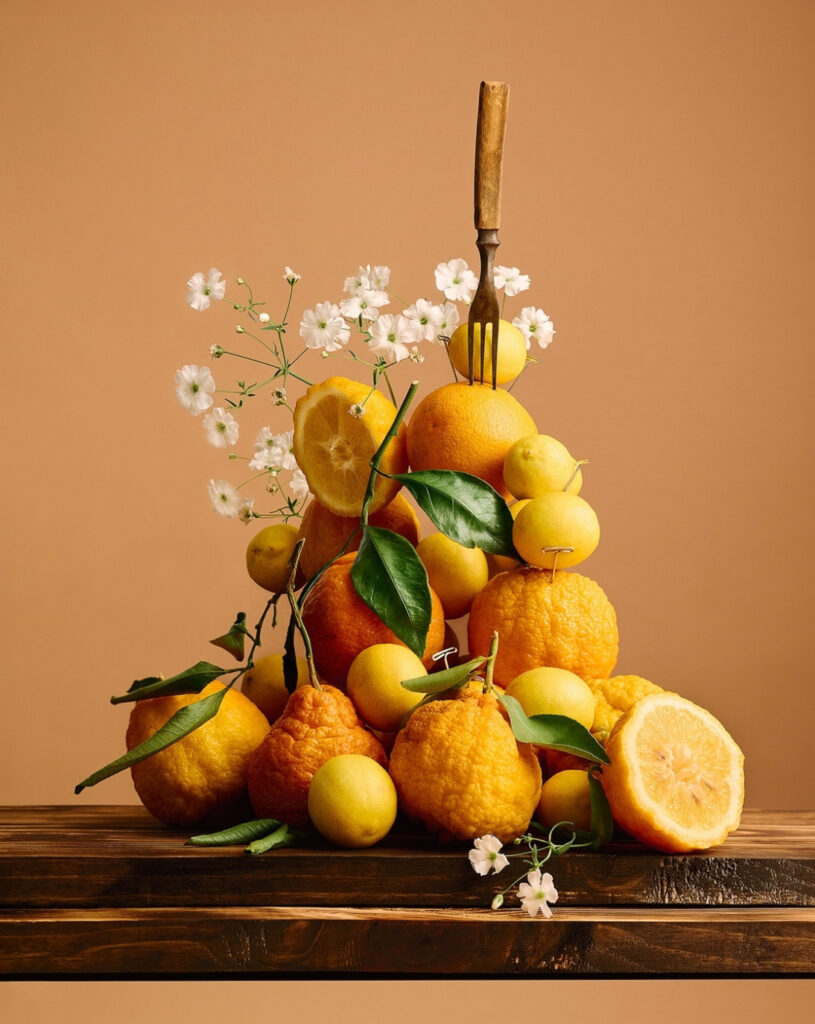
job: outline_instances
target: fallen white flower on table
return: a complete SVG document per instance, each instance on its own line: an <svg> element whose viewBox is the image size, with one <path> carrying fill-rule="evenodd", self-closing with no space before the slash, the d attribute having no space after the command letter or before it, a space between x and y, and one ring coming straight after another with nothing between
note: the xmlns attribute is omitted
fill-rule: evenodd
<svg viewBox="0 0 815 1024"><path fill-rule="evenodd" d="M524 908L532 918L540 911L547 918L552 917L552 911L549 905L555 903L558 898L558 893L553 883L553 876L547 872L542 875L540 869L534 869L527 874L527 881L520 884L518 890L518 895Z"/></svg>
<svg viewBox="0 0 815 1024"><path fill-rule="evenodd" d="M187 364L175 373L176 395L180 403L193 415L198 415L212 405L213 401L211 396L216 387L214 379L209 368L205 366L200 367L195 364Z"/></svg>
<svg viewBox="0 0 815 1024"><path fill-rule="evenodd" d="M186 301L191 308L197 311L202 311L209 308L212 299L219 300L224 298L226 282L220 279L221 275L219 269L211 268L206 278L202 272L195 273L187 282L188 291Z"/></svg>
<svg viewBox="0 0 815 1024"><path fill-rule="evenodd" d="M497 837L491 834L487 834L474 840L474 848L470 850L468 856L472 867L478 874L484 876L491 870L496 874L509 864L509 860L501 851L503 845Z"/></svg>

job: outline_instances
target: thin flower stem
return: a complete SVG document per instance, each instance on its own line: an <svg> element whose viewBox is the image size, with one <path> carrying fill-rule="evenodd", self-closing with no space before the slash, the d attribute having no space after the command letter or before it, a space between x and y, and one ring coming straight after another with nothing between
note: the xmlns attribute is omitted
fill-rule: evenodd
<svg viewBox="0 0 815 1024"><path fill-rule="evenodd" d="M264 470L258 474L251 477L239 484L236 489L240 489L246 485L262 477L266 476L268 471Z"/></svg>
<svg viewBox="0 0 815 1024"><path fill-rule="evenodd" d="M387 372L387 366L382 371L381 376L384 377L386 383L390 394L391 400L395 406L397 400Z"/></svg>
<svg viewBox="0 0 815 1024"><path fill-rule="evenodd" d="M274 367L278 368L276 363L272 363L262 360L240 353L234 352L227 350L223 350L223 355L228 355L257 363L266 366Z"/></svg>
<svg viewBox="0 0 815 1024"><path fill-rule="evenodd" d="M366 528L368 521L368 510L374 495L375 484L380 464L386 449L390 442L394 438L418 387L418 380L412 382L385 437L370 462L371 469L363 501L361 516L361 527Z"/></svg>
<svg viewBox="0 0 815 1024"><path fill-rule="evenodd" d="M384 289L406 307L410 305L406 300L397 293L389 286Z"/></svg>

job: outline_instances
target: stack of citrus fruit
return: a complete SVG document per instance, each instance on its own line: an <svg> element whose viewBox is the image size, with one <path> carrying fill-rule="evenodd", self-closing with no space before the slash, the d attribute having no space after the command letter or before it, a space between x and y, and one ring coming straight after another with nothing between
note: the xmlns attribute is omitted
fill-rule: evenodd
<svg viewBox="0 0 815 1024"><path fill-rule="evenodd" d="M636 838L667 851L705 848L721 842L738 825L743 797L743 756L722 725L710 713L638 676L614 675L619 641L615 610L599 583L575 570L598 547L599 517L582 495L583 466L559 440L539 432L531 416L508 391L479 382L446 384L427 395L395 433L390 431L398 410L380 392L337 376L309 388L294 409L294 451L314 496L299 527L267 526L249 544L246 567L259 586L279 593L288 579L288 562L297 541L303 541L298 584L308 581L300 606L317 673L311 678L303 662L292 694L285 688L280 654L259 657L245 675L233 714L247 719L238 741L232 723L188 736L183 768L157 768L158 758L143 762L136 780L147 806L166 820L187 821L236 797L246 783L255 813L299 825L310 819L331 842L352 847L369 845L388 833L398 808L444 838L469 840L490 832L505 842L525 832L534 814L546 828L566 819L584 830L591 826L590 783L585 760L516 740L508 712L515 699L525 714L571 718L605 747L609 761L600 778L616 822ZM432 532L420 540L418 515L400 487L409 468L415 473L450 470L478 478L511 503L512 543L496 555L467 544L467 536ZM396 533L427 580L429 623L423 650L400 639L361 597L353 566L376 531ZM470 657L491 658L487 677L423 700L419 691L450 631L445 620L466 616ZM129 738L135 742L171 714L171 706L148 701L136 708ZM509 380L525 364L509 337L498 380ZM196 801L185 794L196 786L192 771L200 771L207 800ZM383 561L380 570L399 591L398 563ZM178 782L177 807L165 808L170 779ZM449 348L455 366L463 359L458 334ZM210 795L212 766L218 763L221 783ZM375 455L381 471L368 483ZM154 799L163 772L164 799Z"/></svg>

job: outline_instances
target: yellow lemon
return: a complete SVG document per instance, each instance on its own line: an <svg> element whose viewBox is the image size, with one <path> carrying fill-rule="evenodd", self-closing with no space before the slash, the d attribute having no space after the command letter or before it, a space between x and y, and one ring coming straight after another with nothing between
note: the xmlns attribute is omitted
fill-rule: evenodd
<svg viewBox="0 0 815 1024"><path fill-rule="evenodd" d="M382 839L390 830L395 820L397 811L397 796L395 787L387 771L371 758L358 754L343 754L331 758L318 768L311 781L308 796L308 812L313 824L324 837L334 844L348 848L362 848L370 846Z"/></svg>
<svg viewBox="0 0 815 1024"><path fill-rule="evenodd" d="M486 558L480 548L466 548L439 532L419 541L417 552L426 569L430 585L437 594L443 606L445 618L456 619L468 612L475 597L486 584L489 576Z"/></svg>
<svg viewBox="0 0 815 1024"><path fill-rule="evenodd" d="M253 537L246 550L246 564L249 575L253 581L266 590L277 593L285 587L289 574L289 564L298 536L298 528L287 523L278 523L264 528Z"/></svg>
<svg viewBox="0 0 815 1024"><path fill-rule="evenodd" d="M285 685L282 654L270 654L255 660L253 666L242 677L241 690L264 714L271 724L282 714L290 695ZM297 686L308 684L309 678L307 661L297 658Z"/></svg>
<svg viewBox="0 0 815 1024"><path fill-rule="evenodd" d="M501 319L499 323L498 345L497 384L503 384L515 379L523 369L527 360L527 342L520 330L508 321ZM492 383L492 324L487 325L485 337L485 352L483 378L481 374L481 333L480 324L474 324L474 352L473 367L474 379L480 382ZM456 370L463 376L469 379L468 336L468 324L464 323L457 328L451 337L448 348L451 360Z"/></svg>
<svg viewBox="0 0 815 1024"><path fill-rule="evenodd" d="M331 377L309 388L295 404L293 446L295 456L316 499L331 512L340 517L360 516L370 472L370 461L384 439L396 416L398 410L382 393L356 381L341 377ZM383 474L398 474L407 471L406 429L403 424L387 447L379 467ZM392 501L401 485L399 481L378 474L369 512L373 512Z"/></svg>
<svg viewBox="0 0 815 1024"><path fill-rule="evenodd" d="M585 770L569 769L553 774L543 785L535 817L545 828L551 828L560 822L571 822L576 829L591 831L591 801L588 775Z"/></svg>
<svg viewBox="0 0 815 1024"><path fill-rule="evenodd" d="M566 491L578 495L582 486L582 472L578 463L560 441L548 435L539 434L522 438L509 449L504 462L504 482L515 498L533 498L552 491Z"/></svg>
<svg viewBox="0 0 815 1024"><path fill-rule="evenodd" d="M596 699L591 689L579 676L565 669L554 667L537 667L524 672L514 678L505 691L520 703L527 715L548 714L564 715L577 721L587 729L591 728L595 713Z"/></svg>
<svg viewBox="0 0 815 1024"><path fill-rule="evenodd" d="M513 542L518 552L528 564L541 568L567 568L579 564L592 554L599 542L600 530L598 518L590 504L575 494L560 492L551 492L532 499L520 512L513 527ZM572 551L546 551L547 548L572 548Z"/></svg>
<svg viewBox="0 0 815 1024"><path fill-rule="evenodd" d="M410 649L398 644L380 643L369 646L356 655L348 671L346 688L359 714L367 724L382 732L393 732L397 730L404 715L422 699L423 694L410 692L401 686L402 680L419 677L428 674L422 662Z"/></svg>

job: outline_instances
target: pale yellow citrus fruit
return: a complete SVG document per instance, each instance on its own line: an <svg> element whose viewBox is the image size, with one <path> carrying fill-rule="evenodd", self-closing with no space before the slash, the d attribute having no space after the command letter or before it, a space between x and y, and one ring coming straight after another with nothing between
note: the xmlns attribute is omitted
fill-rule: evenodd
<svg viewBox="0 0 815 1024"><path fill-rule="evenodd" d="M499 323L497 376L496 383L500 385L514 380L523 370L527 360L527 343L521 331L514 324L502 319ZM483 378L481 371L481 326L477 322L474 326L473 373L475 381L492 383L492 324L488 322L485 334L485 350ZM468 335L468 323L463 323L454 331L448 346L451 361L458 373L469 380Z"/></svg>
<svg viewBox="0 0 815 1024"><path fill-rule="evenodd" d="M253 537L246 549L246 567L251 579L264 589L277 593L285 587L289 576L289 564L298 536L298 528L287 523L279 523L263 528Z"/></svg>
<svg viewBox="0 0 815 1024"><path fill-rule="evenodd" d="M422 820L430 831L440 833L442 837L470 840L490 832L505 843L525 832L538 801L541 781L540 766L530 744L518 744L496 698L476 691L459 691L455 698L434 701L415 710L398 734L391 752L390 771L398 792L400 808L409 816Z"/></svg>
<svg viewBox="0 0 815 1024"><path fill-rule="evenodd" d="M474 600L468 623L469 649L471 656L488 656L493 630L499 632L499 646L495 664L495 680L507 686L516 676L529 669L547 665L567 669L585 679L611 675L617 658L619 639L615 611L601 587L593 580L575 572L558 572L553 576L549 571L528 567L521 567L494 577Z"/></svg>
<svg viewBox="0 0 815 1024"><path fill-rule="evenodd" d="M397 731L404 715L422 699L423 693L412 693L401 686L402 681L427 675L427 671L421 660L409 649L399 644L379 643L363 649L354 659L348 671L346 688L361 718L376 730L388 733Z"/></svg>
<svg viewBox="0 0 815 1024"><path fill-rule="evenodd" d="M604 744L620 716L641 699L649 694L663 692L661 687L642 677L635 675L619 675L605 679L587 679L587 684L596 697L596 708L591 730L600 743Z"/></svg>
<svg viewBox="0 0 815 1024"><path fill-rule="evenodd" d="M603 768L602 781L615 822L641 842L667 852L702 850L719 845L739 826L744 794L743 753L721 723L709 712L676 694L664 692L645 696L620 717L605 747L611 764Z"/></svg>
<svg viewBox="0 0 815 1024"><path fill-rule="evenodd" d="M506 486L516 498L532 498L554 491L565 491L578 495L582 486L582 473L577 462L563 443L548 435L531 435L516 442L509 450L505 458L503 473Z"/></svg>
<svg viewBox="0 0 815 1024"><path fill-rule="evenodd" d="M257 658L252 667L242 677L241 690L263 713L271 724L282 714L290 695L285 685L282 654L276 653ZM308 664L304 659L297 658L297 686L307 685L309 681Z"/></svg>
<svg viewBox="0 0 815 1024"><path fill-rule="evenodd" d="M551 492L532 499L519 513L513 526L513 542L517 551L528 564L543 568L567 568L577 565L591 555L599 543L600 529L596 514L587 501L577 495L561 492ZM546 551L550 548L572 548L572 551Z"/></svg>
<svg viewBox="0 0 815 1024"><path fill-rule="evenodd" d="M537 430L533 418L513 396L501 388L494 389L488 384L459 382L440 387L426 396L412 414L407 433L408 456L413 470L444 469L469 473L484 480L505 497L509 496L503 481L503 464L507 451L516 440Z"/></svg>
<svg viewBox="0 0 815 1024"><path fill-rule="evenodd" d="M515 677L506 689L506 693L518 700L527 715L549 714L566 716L577 721L587 729L591 728L595 712L596 700L590 688L581 678L568 670L552 667L538 667L526 671Z"/></svg>
<svg viewBox="0 0 815 1024"><path fill-rule="evenodd" d="M339 517L360 516L370 471L370 461L384 439L396 416L397 409L382 393L359 382L340 377L331 377L309 388L295 405L293 447L296 460L306 477L311 491L320 503ZM396 474L407 471L404 425L388 445L380 464L381 473ZM398 481L378 474L370 511L375 511L392 500L401 485Z"/></svg>
<svg viewBox="0 0 815 1024"><path fill-rule="evenodd" d="M313 824L326 839L339 846L349 848L369 847L382 839L390 830L395 820L397 811L397 797L394 785L387 771L370 757L351 753L332 757L317 769L311 781L308 796L308 812Z"/></svg>
<svg viewBox="0 0 815 1024"><path fill-rule="evenodd" d="M589 781L587 771L570 769L558 772L547 779L542 786L541 794L536 813L537 820L546 828L551 828L560 822L571 822L576 829L591 831L591 805Z"/></svg>
<svg viewBox="0 0 815 1024"><path fill-rule="evenodd" d="M440 598L446 619L456 619L467 613L476 595L487 584L488 572L486 557L481 549L464 547L439 531L423 539L417 546L417 552L426 569L430 585Z"/></svg>
<svg viewBox="0 0 815 1024"><path fill-rule="evenodd" d="M361 540L360 517L343 517L335 515L316 500L312 500L306 508L300 525L299 538L305 541L300 558L299 566L308 580L337 555L350 538L346 551L351 552L358 550ZM420 527L416 513L401 491L386 505L369 516L369 525L388 529L403 536L415 546L419 541Z"/></svg>
<svg viewBox="0 0 815 1024"><path fill-rule="evenodd" d="M491 578L500 572L504 572L518 567L521 563L515 559L508 556L495 555L490 553L486 553L489 576ZM527 504L529 499L524 499L513 502L509 507L509 509L514 521L523 507Z"/></svg>
<svg viewBox="0 0 815 1024"><path fill-rule="evenodd" d="M131 773L138 796L151 814L168 825L189 825L225 814L237 806L246 792L248 767L251 756L269 731L269 723L260 710L244 695L232 689L225 695L216 715L199 728L165 749L131 766ZM224 689L220 682L211 682L198 694L158 697L137 702L131 711L126 737L127 750L132 749L148 739L179 710Z"/></svg>

